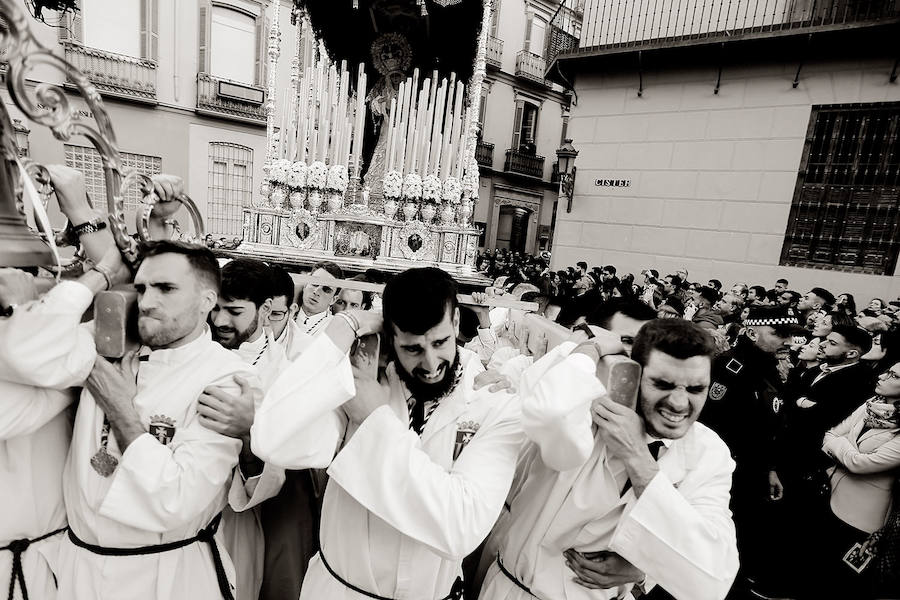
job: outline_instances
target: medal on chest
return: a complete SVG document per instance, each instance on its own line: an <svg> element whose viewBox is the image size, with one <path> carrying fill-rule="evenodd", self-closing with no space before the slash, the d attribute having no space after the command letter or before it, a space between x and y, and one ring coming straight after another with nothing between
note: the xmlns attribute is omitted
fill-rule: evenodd
<svg viewBox="0 0 900 600"><path fill-rule="evenodd" d="M100 447L96 453L91 457L90 462L91 467L102 477L107 478L115 471L119 461L114 456L109 453L107 448L110 429L110 424L105 414L101 431L101 440Z"/></svg>

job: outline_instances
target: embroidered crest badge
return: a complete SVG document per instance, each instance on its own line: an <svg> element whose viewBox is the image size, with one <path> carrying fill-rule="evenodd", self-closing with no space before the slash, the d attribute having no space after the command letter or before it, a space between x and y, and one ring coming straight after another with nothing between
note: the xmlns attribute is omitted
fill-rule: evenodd
<svg viewBox="0 0 900 600"><path fill-rule="evenodd" d="M153 415L150 421L149 433L162 444L166 445L172 441L176 431L175 420L164 415Z"/></svg>
<svg viewBox="0 0 900 600"><path fill-rule="evenodd" d="M458 424L455 443L454 445L453 460L457 460L462 451L472 439L480 427L480 424L473 421L463 421Z"/></svg>
<svg viewBox="0 0 900 600"><path fill-rule="evenodd" d="M721 400L725 395L727 391L727 387L723 384L714 381L709 390L709 398L714 401Z"/></svg>
<svg viewBox="0 0 900 600"><path fill-rule="evenodd" d="M774 413L779 413L781 408L783 405L783 400L777 397L774 397L772 401L772 408Z"/></svg>

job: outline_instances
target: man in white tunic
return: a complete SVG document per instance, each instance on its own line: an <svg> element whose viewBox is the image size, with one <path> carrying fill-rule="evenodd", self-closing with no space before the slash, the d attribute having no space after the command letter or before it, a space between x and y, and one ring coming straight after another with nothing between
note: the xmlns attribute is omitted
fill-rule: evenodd
<svg viewBox="0 0 900 600"><path fill-rule="evenodd" d="M480 596L481 600L604 600L627 597L635 583L649 588L656 583L680 600L724 599L736 574L738 562L734 527L728 507L733 464L729 451L715 433L695 421L707 398L713 343L699 327L684 320L653 320L642 328L633 343L632 358L643 366L637 410L611 402L595 373L601 355L623 350L618 336L606 333L578 346L566 341L527 370L522 385L522 426L530 442L525 446L506 512L491 535L482 565L491 560Z"/></svg>
<svg viewBox="0 0 900 600"><path fill-rule="evenodd" d="M302 289L300 299L300 307L296 316L296 322L300 329L308 335L313 336L323 330L332 316L330 308L340 290L337 286L324 283L309 282ZM325 262L314 265L311 276L337 280L343 278L343 273L340 267L334 263Z"/></svg>
<svg viewBox="0 0 900 600"><path fill-rule="evenodd" d="M454 280L437 268L409 269L392 279L384 290L384 345L393 358L380 382L357 368L353 376L346 354L355 336L377 329L370 313L351 311L340 312L311 348L284 373L264 400L253 428L254 451L267 460L277 458L290 467L292 441L304 433L313 417L343 404L347 417L340 430L345 442L328 470L330 480L325 495L321 531L321 553L311 561L301 595L301 599L362 600L369 598L420 599L459 598L462 559L476 548L487 535L500 512L509 489L522 440L518 399L504 392L473 391L473 380L484 369L476 355L455 345L459 318ZM319 408L291 406L292 394L317 402Z"/></svg>
<svg viewBox="0 0 900 600"><path fill-rule="evenodd" d="M172 242L157 242L147 246L133 285L138 293L140 352L127 356L118 367L98 357L80 399L63 485L70 530L59 549L57 577L60 587L70 599L101 599L207 600L232 597L233 570L227 556L213 538L242 443L214 432L201 425L197 411L198 397L212 383L236 394L235 375L256 386L258 382L239 357L212 341L205 319L216 302L220 273L214 255L205 248Z"/></svg>
<svg viewBox="0 0 900 600"><path fill-rule="evenodd" d="M223 539L236 571L236 600L256 600L259 596L263 573L264 539L259 512L260 503L278 493L284 480L284 470L261 462L251 452L250 433L254 412L253 394L233 396L216 387L210 387L201 398L198 409L201 423L213 431L242 440L239 466L235 471L229 495L229 506L224 509L221 527ZM221 288L216 304L210 314L209 321L213 339L235 353L258 373L264 392L287 364L284 349L263 326L271 309L273 292L270 268L264 263L255 259L237 258L223 267Z"/></svg>
<svg viewBox="0 0 900 600"><path fill-rule="evenodd" d="M86 200L82 175L73 169L50 164L50 172L60 206L68 218L88 257L100 264L74 281L61 282L39 300L35 277L19 269L0 268L0 346L0 491L0 575L0 597L51 600L58 596L52 561L66 524L62 485L62 476L72 432L72 411L68 410L78 393L70 386L81 385L93 367L94 341L89 329L79 324L97 292L107 289L107 275L117 282L129 277L108 230L102 228Z"/></svg>
<svg viewBox="0 0 900 600"><path fill-rule="evenodd" d="M309 344L312 338L302 330L295 319L300 307L294 302L295 288L294 282L289 273L279 266L272 266L273 296L272 306L267 319L268 325L277 343L283 347L289 360L294 360Z"/></svg>

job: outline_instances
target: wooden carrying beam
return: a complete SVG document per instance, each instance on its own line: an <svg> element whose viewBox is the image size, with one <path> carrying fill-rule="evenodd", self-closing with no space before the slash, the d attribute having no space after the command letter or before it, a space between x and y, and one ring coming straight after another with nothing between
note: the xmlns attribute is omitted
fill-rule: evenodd
<svg viewBox="0 0 900 600"><path fill-rule="evenodd" d="M384 290L385 285L361 281L351 280L340 280L328 277L321 277L304 274L290 273L295 283L303 285L307 283L314 283L347 289L380 293ZM459 294L457 298L460 304L508 308L529 312L537 312L539 303L533 302L526 302L514 299L514 297L505 295L501 296L488 296L483 303L476 302L470 294Z"/></svg>

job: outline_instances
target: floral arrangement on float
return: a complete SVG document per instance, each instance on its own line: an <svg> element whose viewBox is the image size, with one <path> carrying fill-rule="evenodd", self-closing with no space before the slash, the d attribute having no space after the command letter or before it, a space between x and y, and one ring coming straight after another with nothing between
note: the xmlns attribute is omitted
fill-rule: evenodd
<svg viewBox="0 0 900 600"><path fill-rule="evenodd" d="M416 173L409 173L404 178L402 192L405 202L402 209L407 222L413 220L418 210L418 202L422 195L422 181L420 176Z"/></svg>
<svg viewBox="0 0 900 600"><path fill-rule="evenodd" d="M289 204L292 210L296 211L302 209L306 194L307 167L306 163L299 161L294 161L290 166L287 172L287 186L291 189L289 197Z"/></svg>
<svg viewBox="0 0 900 600"><path fill-rule="evenodd" d="M403 176L398 170L390 170L383 176L383 193L385 200L383 206L385 216L389 219L394 219L397 211L402 194Z"/></svg>
<svg viewBox="0 0 900 600"><path fill-rule="evenodd" d="M427 224L432 222L437 212L437 205L440 201L442 193L442 185L440 180L435 174L429 174L422 180L422 203L420 213L422 221Z"/></svg>
<svg viewBox="0 0 900 600"><path fill-rule="evenodd" d="M454 222L456 214L456 207L459 205L462 191L460 180L453 176L449 176L444 182L442 190L442 194L443 206L440 215L440 220L442 224L449 225Z"/></svg>
<svg viewBox="0 0 900 600"><path fill-rule="evenodd" d="M315 161L308 167L307 176L307 201L311 212L317 213L324 200L323 195L327 185L328 168L323 161Z"/></svg>
<svg viewBox="0 0 900 600"><path fill-rule="evenodd" d="M329 211L334 212L340 210L343 206L344 198L348 185L348 171L346 166L341 164L332 165L328 170L326 188L328 197L327 202Z"/></svg>

